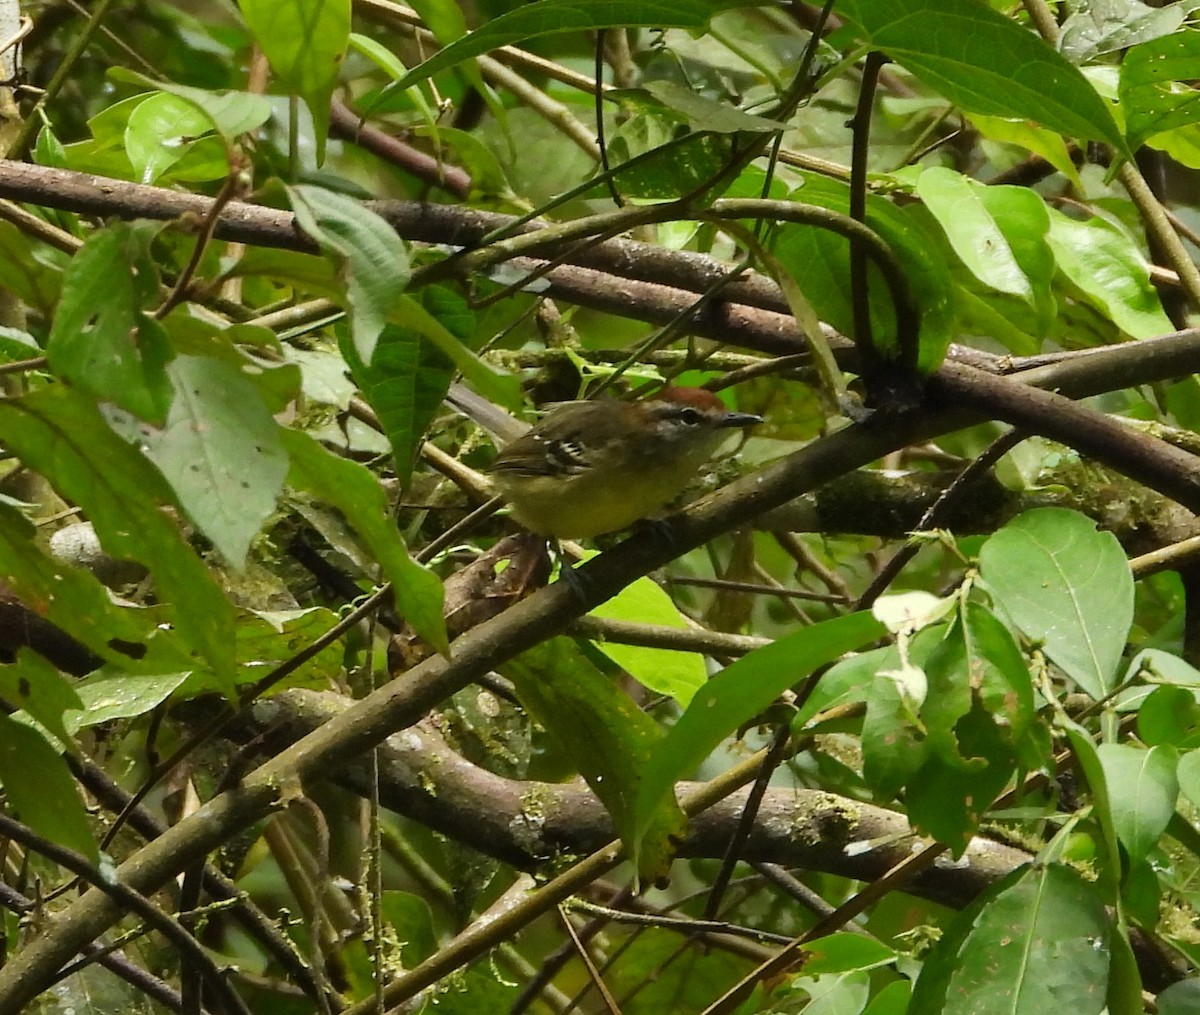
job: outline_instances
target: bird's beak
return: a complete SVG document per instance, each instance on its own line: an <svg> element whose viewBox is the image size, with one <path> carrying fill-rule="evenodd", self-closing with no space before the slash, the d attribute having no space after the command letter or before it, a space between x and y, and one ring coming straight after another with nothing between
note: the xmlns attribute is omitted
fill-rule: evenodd
<svg viewBox="0 0 1200 1015"><path fill-rule="evenodd" d="M738 427L743 428L759 424L763 422L763 418L757 414L738 412L730 412L720 421L719 426L723 428L729 428Z"/></svg>

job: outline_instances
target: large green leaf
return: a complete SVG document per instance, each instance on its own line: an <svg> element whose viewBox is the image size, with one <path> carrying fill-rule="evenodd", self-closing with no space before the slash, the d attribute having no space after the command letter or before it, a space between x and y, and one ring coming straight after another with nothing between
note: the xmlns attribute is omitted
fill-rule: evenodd
<svg viewBox="0 0 1200 1015"><path fill-rule="evenodd" d="M440 652L448 655L449 645L443 617L444 590L438 578L410 557L391 515L386 495L374 475L365 467L332 454L306 434L295 430L282 430L282 439L291 461L290 482L337 507L370 550L393 587L398 609L415 630Z"/></svg>
<svg viewBox="0 0 1200 1015"><path fill-rule="evenodd" d="M142 312L142 307L158 297L158 273L149 255L150 225L117 223L93 234L70 262L46 351L48 359L55 373L103 400L110 401L145 420L160 422L166 415L171 398L171 387L164 368L173 353L161 326Z"/></svg>
<svg viewBox="0 0 1200 1015"><path fill-rule="evenodd" d="M1096 217L1082 222L1054 209L1050 209L1050 227L1046 237L1058 268L1123 331L1135 338L1150 338L1170 333L1173 327L1150 280L1149 263L1144 254L1128 235L1107 221Z"/></svg>
<svg viewBox="0 0 1200 1015"><path fill-rule="evenodd" d="M972 333L991 335L1016 352L1037 353L1054 325L1057 303L1052 287L1055 263L1046 239L1050 219L1044 202L1033 189L1013 186L984 186L947 168L935 167L921 173L916 188L931 216L936 219L952 249L974 278L962 281L955 296L962 316L976 323Z"/></svg>
<svg viewBox="0 0 1200 1015"><path fill-rule="evenodd" d="M675 850L672 840L682 838L685 820L675 801L662 795L639 825L638 788L644 772L661 749L664 737L661 727L594 665L570 638L555 638L523 653L501 669L514 682L523 704L555 740L605 806L644 879L652 883L666 875Z"/></svg>
<svg viewBox="0 0 1200 1015"><path fill-rule="evenodd" d="M1200 978L1191 978L1170 985L1156 996L1158 1015L1196 1015L1200 1010Z"/></svg>
<svg viewBox="0 0 1200 1015"><path fill-rule="evenodd" d="M455 306L444 299L430 301L424 298L420 302L412 296L405 294L399 296L391 318L393 322L419 335L440 351L462 374L464 379L482 395L515 412L523 405L523 398L520 380L515 376L498 371L473 353L462 341L464 325L462 304Z"/></svg>
<svg viewBox="0 0 1200 1015"><path fill-rule="evenodd" d="M1178 753L1169 745L1160 745L1147 750L1123 744L1108 743L1098 746L1098 754L1105 773L1117 835L1133 863L1145 858L1156 845L1174 813L1179 790L1176 772Z"/></svg>
<svg viewBox="0 0 1200 1015"><path fill-rule="evenodd" d="M375 411L392 448L395 468L403 486L407 488L417 456L429 424L440 410L454 372L454 364L439 348L428 341L421 330L389 322L380 334L371 363L364 363L351 343L343 343L343 353L362 394ZM474 316L460 296L445 287L427 286L414 298L459 342L470 338L474 330Z"/></svg>
<svg viewBox="0 0 1200 1015"><path fill-rule="evenodd" d="M1009 782L1014 770L1014 755L994 717L976 699L971 710L956 723L954 730L955 754L931 749L920 767L908 782L906 800L910 820L915 828L951 846L956 856L962 854L993 801Z"/></svg>
<svg viewBox="0 0 1200 1015"><path fill-rule="evenodd" d="M323 160L329 117L330 100L336 85L341 64L348 47L351 21L351 0L239 0L243 17L283 87L301 97L308 108L314 122L318 164Z"/></svg>
<svg viewBox="0 0 1200 1015"><path fill-rule="evenodd" d="M24 712L43 726L65 747L71 744L64 716L67 711L81 708L83 704L74 686L52 665L34 652L21 649L15 662L0 667L0 696L6 704Z"/></svg>
<svg viewBox="0 0 1200 1015"><path fill-rule="evenodd" d="M354 345L363 362L370 363L377 339L409 278L409 264L405 244L386 221L357 201L329 190L311 186L292 186L288 191L298 224L345 272L346 296Z"/></svg>
<svg viewBox="0 0 1200 1015"><path fill-rule="evenodd" d="M634 813L638 829L645 829L663 799L670 794L676 781L691 773L723 740L815 669L883 635L884 627L868 613L858 613L816 624L744 656L707 682L697 693L656 751L645 771L638 790Z"/></svg>
<svg viewBox="0 0 1200 1015"><path fill-rule="evenodd" d="M150 641L171 640L168 631L161 640L155 631L155 621L148 611L121 607L114 603L108 591L89 570L69 566L45 553L37 544L35 527L12 506L0 502L0 571L9 590L18 596L26 607L68 633L99 657L125 665L152 657Z"/></svg>
<svg viewBox="0 0 1200 1015"><path fill-rule="evenodd" d="M271 116L270 102L266 97L248 92L228 91L215 92L158 80L122 67L110 68L109 76L115 80L140 84L185 101L205 115L211 126L228 142L232 142L241 135L262 126Z"/></svg>
<svg viewBox="0 0 1200 1015"><path fill-rule="evenodd" d="M925 761L929 748L925 734L918 721L914 704L906 693L906 683L924 676L923 671L910 666L877 673L867 695L866 708L861 737L863 757L863 778L879 799L892 799L910 780Z"/></svg>
<svg viewBox="0 0 1200 1015"><path fill-rule="evenodd" d="M669 695L685 706L690 702L694 694L707 680L707 671L702 657L697 653L606 642L598 645L602 651L645 687L658 693ZM643 577L627 586L615 596L591 611L591 616L635 623L650 624L683 630L687 628L686 621L667 593L649 577Z"/></svg>
<svg viewBox="0 0 1200 1015"><path fill-rule="evenodd" d="M279 429L257 388L245 374L226 362L208 357L178 356L167 369L176 392L164 428L148 434L145 452L159 467L194 524L234 567L241 567L252 539L273 511L289 467L279 437Z"/></svg>
<svg viewBox="0 0 1200 1015"><path fill-rule="evenodd" d="M956 1015L1042 1015L1056 1011L1069 1011L1074 1015L1097 1015L1105 1008L1105 985L1109 974L1112 929L1102 901L1094 886L1069 866L1054 864L1025 866L1006 877L954 920L927 958L912 996L910 1011Z"/></svg>
<svg viewBox="0 0 1200 1015"><path fill-rule="evenodd" d="M175 501L161 474L135 449L115 435L90 399L68 387L57 386L0 404L0 434L6 447L34 470L45 476L66 498L80 506L94 526L104 548L115 557L140 561L153 572L160 599L175 606L175 628L207 661L227 693L233 694L233 608L163 508Z"/></svg>
<svg viewBox="0 0 1200 1015"><path fill-rule="evenodd" d="M1193 689L1170 685L1156 687L1145 697L1137 711L1137 733L1142 742L1151 746L1169 744L1178 748L1188 748L1200 746L1200 704Z"/></svg>
<svg viewBox="0 0 1200 1015"><path fill-rule="evenodd" d="M1200 90L1195 86L1196 70L1200 63L1200 31L1189 29L1134 46L1125 56L1121 64L1119 93L1126 122L1126 132L1130 148L1135 149L1154 135L1200 121Z"/></svg>
<svg viewBox="0 0 1200 1015"><path fill-rule="evenodd" d="M975 693L985 708L1006 729L1006 736L1025 768L1035 770L1048 763L1049 732L1037 719L1032 677L1026 660L1009 629L980 603L974 601L967 603L962 615L966 655L970 662L972 684Z"/></svg>
<svg viewBox="0 0 1200 1015"><path fill-rule="evenodd" d="M1123 551L1113 534L1096 530L1095 523L1077 512L1056 508L1044 508L1026 512L990 537L980 550L981 571L990 591L1015 623L1029 638L1042 644L1046 654L1092 697L1102 698L1113 688L1133 614L1133 581Z"/></svg>
<svg viewBox="0 0 1200 1015"><path fill-rule="evenodd" d="M65 717L67 728L73 733L90 726L144 715L157 707L184 683L188 676L186 672L154 674L137 674L111 673L100 671L81 682L76 688L80 704L78 709L69 711Z"/></svg>
<svg viewBox="0 0 1200 1015"><path fill-rule="evenodd" d="M948 168L932 167L923 172L917 182L916 192L945 231L951 245L967 267L981 281L994 289L1033 302L1033 285L1017 260L1006 237L984 203L983 194L987 188Z"/></svg>
<svg viewBox="0 0 1200 1015"><path fill-rule="evenodd" d="M408 88L447 68L507 44L544 35L573 31L588 32L615 27L682 28L698 31L704 29L716 14L733 8L764 5L766 0L610 0L584 2L578 0L537 0L498 17L446 47L416 67L386 91Z"/></svg>
<svg viewBox="0 0 1200 1015"><path fill-rule="evenodd" d="M147 184L153 183L186 155L192 142L210 131L212 126L210 118L193 104L170 94L159 92L152 95L139 105L130 116L126 130L125 149L138 180Z"/></svg>
<svg viewBox="0 0 1200 1015"><path fill-rule="evenodd" d="M628 101L633 105L652 109L667 120L688 125L694 130L718 133L776 133L786 128L784 123L748 113L728 103L709 98L682 84L666 80L651 80L638 89L614 91L610 97Z"/></svg>
<svg viewBox="0 0 1200 1015"><path fill-rule="evenodd" d="M74 849L95 863L99 860L99 851L89 826L87 815L72 777L63 759L39 731L0 713L0 781L7 799L7 811L49 841Z"/></svg>
<svg viewBox="0 0 1200 1015"><path fill-rule="evenodd" d="M892 964L898 955L894 950L876 939L850 932L840 932L804 943L806 956L803 967L803 973L806 977L856 970L866 970Z"/></svg>
<svg viewBox="0 0 1200 1015"><path fill-rule="evenodd" d="M1123 138L1105 103L1078 69L1038 37L979 0L840 0L837 11L860 27L865 42L884 53L964 110L996 116L1031 120L1070 136L1106 142L1125 152Z"/></svg>
<svg viewBox="0 0 1200 1015"><path fill-rule="evenodd" d="M1196 6L1195 0L1183 0L1157 8L1148 6L1140 0L1104 0L1104 3L1090 3L1072 11L1063 23L1058 48L1072 63L1085 64L1102 55L1119 51L1173 32L1182 25L1189 10Z"/></svg>

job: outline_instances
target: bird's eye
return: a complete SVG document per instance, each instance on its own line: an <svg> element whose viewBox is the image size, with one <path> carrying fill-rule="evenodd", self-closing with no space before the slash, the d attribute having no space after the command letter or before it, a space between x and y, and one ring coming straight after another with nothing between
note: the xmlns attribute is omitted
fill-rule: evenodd
<svg viewBox="0 0 1200 1015"><path fill-rule="evenodd" d="M704 420L704 415L696 408L684 406L678 410L677 418L682 422L690 426L694 426L699 424Z"/></svg>

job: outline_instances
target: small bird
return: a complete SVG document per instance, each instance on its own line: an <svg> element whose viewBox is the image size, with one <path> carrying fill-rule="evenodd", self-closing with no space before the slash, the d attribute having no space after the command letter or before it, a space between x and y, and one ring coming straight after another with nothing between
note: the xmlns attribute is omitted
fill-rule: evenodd
<svg viewBox="0 0 1200 1015"><path fill-rule="evenodd" d="M513 516L531 532L554 539L585 538L622 529L653 514L676 496L733 430L763 422L756 414L729 411L715 394L696 387L665 388L656 398L640 401L595 400L561 403L534 427L502 448L489 471L497 492L511 505Z"/></svg>

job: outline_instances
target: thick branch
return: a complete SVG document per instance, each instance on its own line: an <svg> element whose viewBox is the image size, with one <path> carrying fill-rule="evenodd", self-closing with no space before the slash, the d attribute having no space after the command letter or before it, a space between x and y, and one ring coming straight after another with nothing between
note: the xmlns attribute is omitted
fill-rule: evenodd
<svg viewBox="0 0 1200 1015"><path fill-rule="evenodd" d="M611 820L599 801L583 783L554 784L509 780L475 766L450 749L436 732L423 723L387 739L379 755L380 799L387 807L517 868L535 869L560 856L590 854L616 838ZM914 836L903 814L818 791L787 788L767 792L741 859L811 869L862 880L875 880L910 853ZM961 907L995 880L1032 858L1022 850L977 838L960 861L937 866L913 884L912 891L944 904ZM270 730L269 750L298 740L353 705L339 695L293 689L252 706L244 722L252 736ZM743 813L745 789L694 819L679 854L694 857L720 857ZM367 794L371 779L370 766L364 760L344 767L337 778L358 793Z"/></svg>

